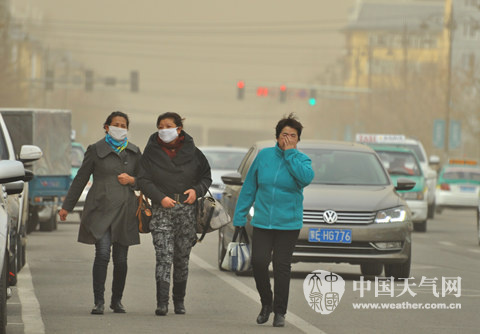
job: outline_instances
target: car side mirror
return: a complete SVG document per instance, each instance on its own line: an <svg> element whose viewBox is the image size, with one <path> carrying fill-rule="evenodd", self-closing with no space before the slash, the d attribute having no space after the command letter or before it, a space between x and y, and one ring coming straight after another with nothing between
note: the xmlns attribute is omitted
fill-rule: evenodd
<svg viewBox="0 0 480 334"><path fill-rule="evenodd" d="M240 186L244 183L243 182L241 178L241 174L237 172L232 173L226 174L221 176L222 181L227 185L236 185Z"/></svg>
<svg viewBox="0 0 480 334"><path fill-rule="evenodd" d="M20 181L25 177L25 173L23 164L19 161L9 160L0 160L0 183L7 183L11 182Z"/></svg>
<svg viewBox="0 0 480 334"><path fill-rule="evenodd" d="M20 152L19 160L24 163L32 162L35 161L39 160L43 155L43 153L41 149L37 146L33 145L22 145Z"/></svg>
<svg viewBox="0 0 480 334"><path fill-rule="evenodd" d="M25 175L23 179L24 182L28 182L32 180L34 178L34 174L31 170L25 169Z"/></svg>
<svg viewBox="0 0 480 334"><path fill-rule="evenodd" d="M398 179L397 180L397 184L395 188L398 191L406 191L410 190L414 188L416 184L416 182L406 178L400 178Z"/></svg>
<svg viewBox="0 0 480 334"><path fill-rule="evenodd" d="M16 182L12 182L4 184L5 190L7 194L7 195L11 195L18 194L22 192L24 188L24 182L22 181L14 181Z"/></svg>

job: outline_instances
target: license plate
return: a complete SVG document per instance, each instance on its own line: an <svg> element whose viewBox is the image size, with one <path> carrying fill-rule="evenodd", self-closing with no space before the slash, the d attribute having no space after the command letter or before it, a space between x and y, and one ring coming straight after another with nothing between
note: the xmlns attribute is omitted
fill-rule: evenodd
<svg viewBox="0 0 480 334"><path fill-rule="evenodd" d="M351 233L353 232L349 229L336 229L314 228L309 228L309 236L308 238L309 242L313 242L336 243L352 243L352 238Z"/></svg>
<svg viewBox="0 0 480 334"><path fill-rule="evenodd" d="M465 192L474 192L476 191L476 187L466 186L460 186L460 191Z"/></svg>

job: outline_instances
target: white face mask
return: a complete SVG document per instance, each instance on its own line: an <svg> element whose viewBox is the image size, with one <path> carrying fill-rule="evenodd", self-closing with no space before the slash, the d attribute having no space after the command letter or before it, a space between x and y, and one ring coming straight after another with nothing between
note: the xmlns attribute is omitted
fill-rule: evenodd
<svg viewBox="0 0 480 334"><path fill-rule="evenodd" d="M169 143L176 139L178 137L177 128L170 128L166 129L162 129L158 130L158 135L161 140L166 143Z"/></svg>
<svg viewBox="0 0 480 334"><path fill-rule="evenodd" d="M113 137L115 140L120 141L121 141L127 138L127 129L117 127L113 126L109 126L109 128L108 132L112 138Z"/></svg>

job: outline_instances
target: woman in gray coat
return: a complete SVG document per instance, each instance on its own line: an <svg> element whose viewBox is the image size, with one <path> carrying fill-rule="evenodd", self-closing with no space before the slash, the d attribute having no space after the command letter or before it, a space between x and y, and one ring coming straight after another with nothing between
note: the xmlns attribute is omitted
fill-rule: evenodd
<svg viewBox="0 0 480 334"><path fill-rule="evenodd" d="M59 213L60 219L64 222L68 213L72 211L91 175L93 175L93 184L87 195L79 229L78 242L95 245L96 250L93 271L94 307L90 313L95 314L104 314L104 295L106 278L111 249L114 266L112 288L112 294L110 308L116 313L126 313L121 301L126 279L128 246L140 243L136 215L137 203L134 191L136 184L136 177L141 153L138 147L126 140L129 123L128 115L117 111L110 114L104 124L106 137L88 147L82 164L70 187L69 191Z"/></svg>

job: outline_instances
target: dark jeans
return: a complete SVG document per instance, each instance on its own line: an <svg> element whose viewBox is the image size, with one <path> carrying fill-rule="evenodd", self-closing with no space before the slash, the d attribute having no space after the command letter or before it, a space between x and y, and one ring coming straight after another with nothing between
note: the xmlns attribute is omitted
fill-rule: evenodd
<svg viewBox="0 0 480 334"><path fill-rule="evenodd" d="M113 248L112 256L114 267L113 271L112 294L112 301L120 301L123 295L127 272L127 262L128 246L124 246L114 242L112 247L110 230L108 230L101 239L96 242L95 247L95 258L93 268L93 285L95 304L105 302L104 298L105 284L107 273L107 269L110 258L111 248Z"/></svg>
<svg viewBox="0 0 480 334"><path fill-rule="evenodd" d="M276 313L285 314L287 310L289 291L292 255L300 230L271 230L256 228L254 226L252 238L252 267L257 289L260 295L262 305L272 305L273 299L273 311ZM272 295L269 273L269 263L273 260L274 291Z"/></svg>

